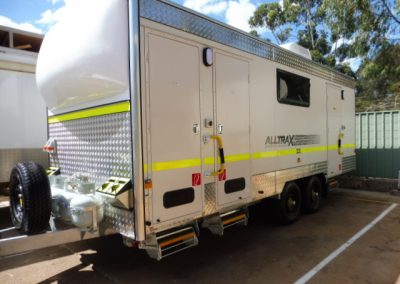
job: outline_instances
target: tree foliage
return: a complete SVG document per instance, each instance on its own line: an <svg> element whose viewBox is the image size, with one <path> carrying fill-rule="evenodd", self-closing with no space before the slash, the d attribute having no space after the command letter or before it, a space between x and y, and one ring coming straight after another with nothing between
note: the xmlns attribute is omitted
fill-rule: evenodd
<svg viewBox="0 0 400 284"><path fill-rule="evenodd" d="M252 27L268 27L277 43L281 44L287 41L291 32L291 28L287 26L290 22L286 16L285 12L281 6L277 3L270 3L268 4L261 4L250 19L249 22Z"/></svg>
<svg viewBox="0 0 400 284"><path fill-rule="evenodd" d="M310 50L313 60L334 67L336 64L336 60L333 56L329 56L331 46L328 33L324 31L324 29L320 27L323 23L325 18L325 12L322 6L324 0L283 0L283 2L275 3L261 4L250 19L249 22L252 28L267 28L272 34L277 44L281 44L287 42L292 36L294 25L296 34L295 37L300 45Z"/></svg>
<svg viewBox="0 0 400 284"><path fill-rule="evenodd" d="M368 59L364 61L360 69L359 73L358 88L359 94L364 96L383 97L387 96L400 95L400 45L387 45L380 49L379 53L371 60Z"/></svg>
<svg viewBox="0 0 400 284"><path fill-rule="evenodd" d="M284 0L279 3L261 4L249 21L250 25L254 28L265 28L271 32L276 43L281 44L296 39L297 43L310 50L313 60L335 68L344 73L358 78L357 94L364 97L380 97L391 94L400 95L400 35L400 0ZM349 65L345 63L350 58L359 58L362 63L356 75Z"/></svg>
<svg viewBox="0 0 400 284"><path fill-rule="evenodd" d="M391 18L387 10L383 4L386 0L358 0L354 1L340 0L324 0L323 7L326 13L326 17L325 22L331 31L331 42L338 42L339 39L345 42L340 48L334 48L334 52L336 56L347 57L364 56L372 56L378 52L381 46L385 45L388 41L387 34L390 28L389 22Z"/></svg>

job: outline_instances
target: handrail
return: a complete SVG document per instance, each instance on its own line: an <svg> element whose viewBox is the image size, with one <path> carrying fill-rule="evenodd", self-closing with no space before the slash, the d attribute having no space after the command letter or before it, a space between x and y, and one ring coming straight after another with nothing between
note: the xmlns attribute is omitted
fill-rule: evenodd
<svg viewBox="0 0 400 284"><path fill-rule="evenodd" d="M222 137L221 137L217 135L214 135L209 138L216 140L218 144L220 160L221 162L221 166L219 170L210 174L213 176L218 176L224 173L225 169L225 158L224 153L223 142Z"/></svg>
<svg viewBox="0 0 400 284"><path fill-rule="evenodd" d="M338 136L338 154L340 155L344 155L344 152L342 148L342 140L344 137L344 133L340 132Z"/></svg>

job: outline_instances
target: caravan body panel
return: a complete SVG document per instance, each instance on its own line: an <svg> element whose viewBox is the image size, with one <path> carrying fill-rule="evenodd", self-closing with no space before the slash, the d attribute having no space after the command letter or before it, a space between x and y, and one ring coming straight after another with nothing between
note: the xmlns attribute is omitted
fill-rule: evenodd
<svg viewBox="0 0 400 284"><path fill-rule="evenodd" d="M34 34L27 32L5 27L0 27L0 29L3 33L7 33L10 38L10 46L0 46L0 128L1 132L0 147L0 182L5 184L9 182L10 174L13 167L19 162L32 160L37 162L46 168L48 165L48 158L46 153L41 150L47 139L47 123L46 106L43 99L40 94L36 84L35 75L35 70L38 50L42 39L42 35ZM15 49L20 45L29 49L25 50Z"/></svg>
<svg viewBox="0 0 400 284"><path fill-rule="evenodd" d="M117 40L111 41L98 26L94 34L105 47L116 47L91 54L91 44L83 44L86 55L83 61L73 60L71 66L61 60L54 71L49 68L51 34L43 53L43 74L38 76L44 95L53 112L49 116L50 136L58 141L58 153L51 157L51 163L60 167L67 176L86 170L90 180L100 187L112 176L130 178L132 183L133 202L128 210L118 208L107 202L104 226L143 242L143 246L157 243L157 234L176 227L196 224L201 220L243 208L264 198L279 197L287 182L318 175L325 180L352 169L348 160L354 159L353 115L354 111L354 81L344 75L290 52L168 1L141 0L129 2L129 16L126 12L126 1L104 1L111 9L101 9L102 13L97 14L102 20L111 18L110 27L115 23ZM342 124L346 131L339 146L337 139L339 134L328 131L331 124L335 129ZM336 93L327 87L331 83L346 94L346 101L336 101ZM336 105L342 120L337 119L337 112L329 113L328 108ZM98 90L109 90L106 96L101 95ZM114 89L111 81L120 87Z"/></svg>

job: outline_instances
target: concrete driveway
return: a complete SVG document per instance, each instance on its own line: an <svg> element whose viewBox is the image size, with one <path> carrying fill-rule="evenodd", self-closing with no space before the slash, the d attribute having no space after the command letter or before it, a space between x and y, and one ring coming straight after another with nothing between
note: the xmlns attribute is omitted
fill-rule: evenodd
<svg viewBox="0 0 400 284"><path fill-rule="evenodd" d="M251 209L251 223L246 227L237 226L226 230L223 237L214 236L205 230L201 230L200 245L158 262L149 258L145 252L128 248L123 245L119 236L115 236L40 250L0 260L0 283L161 283L295 283L371 283L395 283L400 274L400 206L392 205L400 203L400 199L387 194L335 189L330 195L329 199L324 200L320 212L312 215L303 215L299 221L289 226L279 226L270 221L266 207L258 206ZM8 208L1 208L0 212L3 223L8 212Z"/></svg>

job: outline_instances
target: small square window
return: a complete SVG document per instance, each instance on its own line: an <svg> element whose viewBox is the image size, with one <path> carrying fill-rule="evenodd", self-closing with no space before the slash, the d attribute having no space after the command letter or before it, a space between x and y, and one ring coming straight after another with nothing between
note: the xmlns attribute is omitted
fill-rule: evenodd
<svg viewBox="0 0 400 284"><path fill-rule="evenodd" d="M277 97L279 102L281 103L299 106L306 107L310 107L310 79L288 72L283 70L277 69Z"/></svg>

